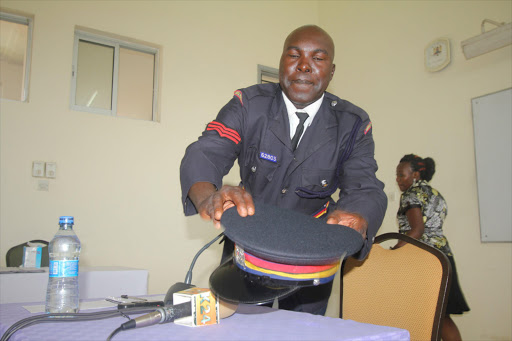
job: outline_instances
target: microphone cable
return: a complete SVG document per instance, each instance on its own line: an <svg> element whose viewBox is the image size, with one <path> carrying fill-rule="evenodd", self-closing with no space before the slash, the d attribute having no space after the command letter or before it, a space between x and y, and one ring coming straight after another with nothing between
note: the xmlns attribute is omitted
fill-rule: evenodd
<svg viewBox="0 0 512 341"><path fill-rule="evenodd" d="M130 308L111 310L88 313L46 313L28 317L16 322L7 329L0 339L0 341L8 341L13 334L19 330L35 324L43 323L64 322L72 322L98 320L122 316L131 319L126 315L135 314L141 314L153 311L155 309L150 307L144 308L134 307L136 308Z"/></svg>
<svg viewBox="0 0 512 341"><path fill-rule="evenodd" d="M123 329L122 325L117 328L110 334L106 340L107 341L111 341L114 336Z"/></svg>
<svg viewBox="0 0 512 341"><path fill-rule="evenodd" d="M191 284L192 278L192 271L196 261L202 252L212 245L212 244L225 234L222 232L209 242L205 245L197 252L192 261L188 271L185 278L185 284ZM114 336L121 331L127 330L129 329L136 328L135 322L134 320L130 320L117 328L111 333L107 339L107 341L111 341ZM174 321L174 318L165 318L165 313L164 315L165 321L161 322L155 322L158 323L163 323L170 322ZM153 312L157 312L158 310L153 309ZM162 311L161 307L159 311ZM178 307L179 306L173 306Z"/></svg>
<svg viewBox="0 0 512 341"><path fill-rule="evenodd" d="M192 278L192 271L196 261L201 253L209 247L217 240L222 236L225 234L222 232L212 240L201 248L195 256L192 261L191 264L184 281L186 284L191 284Z"/></svg>

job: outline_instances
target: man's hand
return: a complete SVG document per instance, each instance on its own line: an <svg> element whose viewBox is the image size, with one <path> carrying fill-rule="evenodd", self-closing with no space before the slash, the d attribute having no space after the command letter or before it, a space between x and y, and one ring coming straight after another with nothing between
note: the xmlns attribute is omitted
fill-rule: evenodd
<svg viewBox="0 0 512 341"><path fill-rule="evenodd" d="M212 220L216 229L220 229L221 225L220 222L223 212L236 205L238 213L241 217L245 217L248 215L253 215L255 211L254 203L251 195L242 188L238 186L231 186L225 185L218 192L211 183L200 182L193 185L189 192L189 197L194 204L201 217L206 220Z"/></svg>
<svg viewBox="0 0 512 341"><path fill-rule="evenodd" d="M363 237L363 239L366 239L366 235L368 224L366 220L360 215L356 213L351 213L339 210L334 210L327 218L327 224L337 224L347 226L359 232Z"/></svg>

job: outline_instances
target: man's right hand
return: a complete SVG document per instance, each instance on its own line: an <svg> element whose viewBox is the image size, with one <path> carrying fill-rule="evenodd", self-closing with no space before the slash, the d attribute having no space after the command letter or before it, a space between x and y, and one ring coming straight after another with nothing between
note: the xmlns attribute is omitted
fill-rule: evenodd
<svg viewBox="0 0 512 341"><path fill-rule="evenodd" d="M220 229L221 225L220 222L223 212L236 205L238 213L241 217L245 217L248 215L253 215L255 210L254 203L251 195L242 188L238 186L232 186L226 185L217 191L214 185L208 182L197 182L190 189L188 195L201 217L206 220L212 220L216 229Z"/></svg>

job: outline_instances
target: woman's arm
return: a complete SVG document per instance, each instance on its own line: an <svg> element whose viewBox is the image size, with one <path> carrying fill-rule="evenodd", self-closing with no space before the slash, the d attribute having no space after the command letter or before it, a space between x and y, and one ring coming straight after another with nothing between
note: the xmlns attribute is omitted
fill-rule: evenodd
<svg viewBox="0 0 512 341"><path fill-rule="evenodd" d="M417 207L413 207L406 211L406 216L412 229L405 234L416 239L420 239L424 232L425 227L424 226L423 217L422 213L421 208ZM403 241L399 241L395 246L390 249L396 249L406 244L407 243Z"/></svg>

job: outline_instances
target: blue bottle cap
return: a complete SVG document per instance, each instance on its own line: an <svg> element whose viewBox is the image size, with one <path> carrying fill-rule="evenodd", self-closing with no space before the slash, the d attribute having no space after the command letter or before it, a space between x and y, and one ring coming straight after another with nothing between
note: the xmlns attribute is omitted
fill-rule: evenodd
<svg viewBox="0 0 512 341"><path fill-rule="evenodd" d="M59 219L59 224L74 224L74 217L72 216L61 216Z"/></svg>

